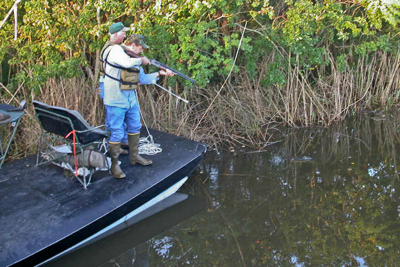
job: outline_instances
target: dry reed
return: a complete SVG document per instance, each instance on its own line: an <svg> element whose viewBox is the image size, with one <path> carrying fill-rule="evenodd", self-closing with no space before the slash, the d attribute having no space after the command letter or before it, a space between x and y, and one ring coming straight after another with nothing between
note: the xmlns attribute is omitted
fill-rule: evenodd
<svg viewBox="0 0 400 267"><path fill-rule="evenodd" d="M177 86L168 88L190 100L190 104L186 104L153 86L142 86L138 91L142 112L149 127L217 146L224 142L240 144L250 144L255 147L262 147L271 140L273 130L279 125L287 125L297 127L316 125L330 125L345 118L356 111L378 107L388 107L399 103L400 87L400 53L394 55L383 52L377 52L371 56L360 57L354 64L349 64L345 70L338 70L333 55L329 52L325 56L329 64L320 66L313 70L305 70L300 67L299 58L295 63L288 66L282 66L282 71L286 77L286 83L282 86L261 86L263 74L268 73L268 65L274 62L276 56L273 52L260 60L258 76L252 77L243 69L225 85L224 90L219 94L219 86L184 88ZM51 79L39 91L36 95L22 84L16 93L4 89L0 96L7 102L16 106L19 100L26 99L30 100L35 99L49 104L77 110L93 125L101 125L104 121L104 110L102 102L95 89L97 85L84 78L75 78L71 79ZM34 116L33 108L29 106L13 146L14 154L25 155L34 151L40 130ZM202 118L206 111L206 116Z"/></svg>

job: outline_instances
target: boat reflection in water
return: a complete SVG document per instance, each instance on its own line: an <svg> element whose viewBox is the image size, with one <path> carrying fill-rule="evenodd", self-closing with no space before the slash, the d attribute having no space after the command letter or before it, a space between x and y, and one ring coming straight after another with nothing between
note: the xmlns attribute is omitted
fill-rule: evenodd
<svg viewBox="0 0 400 267"><path fill-rule="evenodd" d="M146 256L135 251L135 248L155 236L167 230L192 216L203 209L205 205L205 201L198 197L180 193L175 193L169 197L132 217L111 229L102 233L95 238L49 261L41 266L51 267L52 266L99 266L107 263L112 259L124 254L124 257L128 257L130 262L135 261L135 257L143 260ZM136 263L143 267L143 261L138 259ZM128 213L127 217L131 216Z"/></svg>

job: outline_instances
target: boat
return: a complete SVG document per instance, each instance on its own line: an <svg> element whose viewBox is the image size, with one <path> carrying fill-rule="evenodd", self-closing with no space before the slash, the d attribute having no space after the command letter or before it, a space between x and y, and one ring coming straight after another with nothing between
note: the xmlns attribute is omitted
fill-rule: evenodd
<svg viewBox="0 0 400 267"><path fill-rule="evenodd" d="M124 222L133 214L138 214L175 193L183 185L190 175L199 164L206 150L206 146L200 143L155 130L149 129L155 143L161 144L162 152L148 157L154 162L151 166L129 165L129 156L120 156L121 166L127 177L123 179L116 179L108 172L94 172L90 185L86 191L74 176L66 175L65 170L50 163L36 166L36 156L30 156L4 164L0 172L0 194L1 198L0 207L0 266L35 266L75 249L100 236L107 230L119 225Z"/></svg>
<svg viewBox="0 0 400 267"><path fill-rule="evenodd" d="M206 203L202 198L181 193L175 193L162 201L135 215L129 214L128 219L119 225L103 231L99 236L81 245L78 245L70 250L47 261L41 266L47 267L68 266L80 267L98 266L102 265L119 256L130 251L135 250L137 246L141 245L152 238L164 232L194 215L204 209Z"/></svg>

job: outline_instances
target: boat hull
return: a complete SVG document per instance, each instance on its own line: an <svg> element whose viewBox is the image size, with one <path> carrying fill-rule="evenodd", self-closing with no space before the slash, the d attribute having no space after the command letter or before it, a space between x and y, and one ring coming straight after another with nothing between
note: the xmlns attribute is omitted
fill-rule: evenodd
<svg viewBox="0 0 400 267"><path fill-rule="evenodd" d="M180 193L176 193L171 196L123 222L122 224L113 228L90 241L67 253L48 262L44 266L48 267L67 266L83 267L92 266L99 266L108 262L126 252L132 250L136 247L185 220L204 209L205 205L205 201L201 198Z"/></svg>
<svg viewBox="0 0 400 267"><path fill-rule="evenodd" d="M57 255L90 237L151 200L172 186L191 174L200 162L205 152L205 147L199 143L153 130L152 134L156 143L160 143L163 151L155 156L146 156L154 161L151 166L134 166L129 164L129 156L120 157L122 168L127 175L126 179L115 179L107 172L97 172L92 180L92 184L85 191L76 179L67 177L62 169L51 164L35 166L35 157L30 157L9 163L4 165L0 175L0 194L2 198L0 205L1 214L0 219L0 266L30 266L39 264L44 261Z"/></svg>

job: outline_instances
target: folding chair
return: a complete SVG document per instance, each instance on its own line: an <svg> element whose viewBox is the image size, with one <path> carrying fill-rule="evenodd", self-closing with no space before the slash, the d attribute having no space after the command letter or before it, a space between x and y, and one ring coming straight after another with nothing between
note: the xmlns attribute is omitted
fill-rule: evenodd
<svg viewBox="0 0 400 267"><path fill-rule="evenodd" d="M0 106L0 170L5 160L9 149L21 120L22 117L25 113L23 108L16 108L10 105L2 103ZM8 136L2 136L1 130L4 130L4 128L8 128L9 125L11 134Z"/></svg>
<svg viewBox="0 0 400 267"><path fill-rule="evenodd" d="M55 151L60 145L67 145L70 149L74 148L76 158L77 157L81 157L81 164L84 164L85 160L84 150L88 148L95 148L100 151L104 148L104 154L107 149L105 145L105 141L108 136L107 132L98 128L104 126L93 127L89 125L79 112L45 104L38 101L33 101L34 109L42 130L39 139L37 153L37 160L36 164L40 165L51 161L55 161L66 156L65 154L55 153L57 157L49 159L43 159L42 155L46 153L49 149ZM76 173L75 176L84 187L86 190L91 181L95 168L89 168L89 175L85 171L81 179ZM42 144L47 145L47 150L42 150Z"/></svg>

